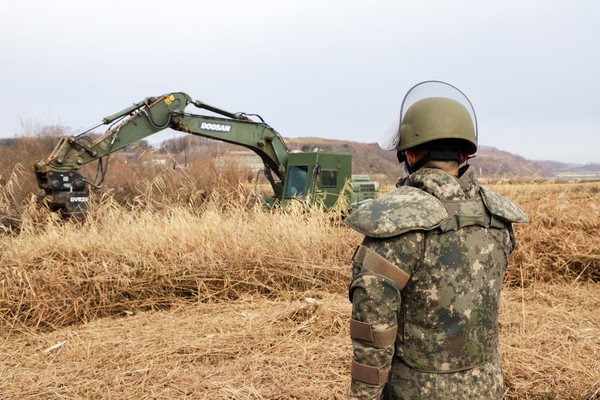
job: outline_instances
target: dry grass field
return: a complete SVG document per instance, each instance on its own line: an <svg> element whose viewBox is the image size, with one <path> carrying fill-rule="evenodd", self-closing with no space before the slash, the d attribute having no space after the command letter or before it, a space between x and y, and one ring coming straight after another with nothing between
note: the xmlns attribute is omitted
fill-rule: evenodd
<svg viewBox="0 0 600 400"><path fill-rule="evenodd" d="M342 399L347 397L351 351L348 327L350 308L346 293L350 277L349 258L362 237L321 211L304 212L301 208L270 212L248 203L245 190L226 184L209 193L194 191L191 184L186 192L169 191L169 179L157 179L136 186L138 193L127 206L99 196L90 217L83 222L65 222L38 208L33 200L15 195L19 176L4 179L0 191L0 214L4 216L0 245L0 399ZM532 223L515 227L519 245L512 258L503 293L500 323L502 360L504 364L506 399L600 399L600 184L562 186L518 186L493 188L523 206Z"/></svg>

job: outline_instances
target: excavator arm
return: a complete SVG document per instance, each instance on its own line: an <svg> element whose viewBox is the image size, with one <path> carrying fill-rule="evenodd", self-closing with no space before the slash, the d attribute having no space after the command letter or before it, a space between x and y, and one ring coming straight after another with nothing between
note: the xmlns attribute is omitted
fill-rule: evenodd
<svg viewBox="0 0 600 400"><path fill-rule="evenodd" d="M289 151L280 135L262 120L254 121L248 115L241 113L232 113L201 102L192 100L187 94L180 92L156 97L151 97L104 118L101 123L74 136L62 137L48 157L33 164L38 185L42 191L41 195L50 208L80 218L86 214L89 195L89 187L99 185L84 178L78 171L83 165L96 161L131 144L168 128L195 135L235 144L248 148L260 156L265 166L265 174L272 186L275 198L280 198L282 194ZM189 104L216 114L217 116L196 115L184 111ZM93 140L85 135L104 124L108 126L104 134Z"/></svg>
<svg viewBox="0 0 600 400"><path fill-rule="evenodd" d="M218 117L204 116L186 113L173 114L172 126L175 130L242 146L254 151L262 160L265 166L264 172L271 185L276 199L281 197L286 174L286 167L289 154L289 150L280 135L272 128L262 121L258 122L251 120L244 114L232 114L230 119ZM223 115L223 111L199 102L192 103L199 108L204 108Z"/></svg>

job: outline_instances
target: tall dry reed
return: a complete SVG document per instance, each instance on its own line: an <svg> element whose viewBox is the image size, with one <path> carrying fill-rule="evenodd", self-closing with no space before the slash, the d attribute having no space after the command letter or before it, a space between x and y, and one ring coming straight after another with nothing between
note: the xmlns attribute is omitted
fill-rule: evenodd
<svg viewBox="0 0 600 400"><path fill-rule="evenodd" d="M163 172L137 186L138 195L124 205L108 197L96 197L90 218L82 222L64 221L38 208L33 201L23 203L18 230L0 235L0 330L5 361L0 364L0 392L12 398L110 397L139 398L152 393L158 398L184 398L203 393L210 398L305 398L319 392L326 398L344 398L348 381L349 342L347 338L349 307L346 295L351 252L362 237L318 209L308 211L304 205L270 212L248 201L248 190L225 183L219 189L198 197L194 191L172 192L168 178L172 172ZM524 208L532 222L515 227L518 246L509 268L502 309L501 329L508 399L591 399L600 392L598 355L600 331L597 310L597 243L599 192L593 185L577 187L516 187L496 188ZM4 207L13 200L4 191ZM47 348L69 342L55 351Z"/></svg>
<svg viewBox="0 0 600 400"><path fill-rule="evenodd" d="M202 301L237 298L245 294L261 294L268 297L301 296L303 292L317 289L340 292L347 277L339 265L348 259L352 244L359 240L317 209L307 212L303 206L292 206L283 211L268 211L258 205L248 206L243 196L236 199L213 192L211 198L199 207L147 207L128 209L109 201L97 207L85 222L64 221L50 217L43 221L23 217L20 235L2 236L2 278L1 294L4 323L18 323L39 328L53 328L132 310L168 307L174 297L192 297Z"/></svg>
<svg viewBox="0 0 600 400"><path fill-rule="evenodd" d="M528 215L530 222L526 224L517 224L515 228L518 243L507 279L511 285L528 285L537 281L564 283L583 281L600 281L600 183L571 185L523 185L494 188L521 206Z"/></svg>
<svg viewBox="0 0 600 400"><path fill-rule="evenodd" d="M360 241L359 235L331 219L331 215L315 209L308 213L302 204L284 210L270 211L248 202L249 191L241 185L234 189L226 184L209 194L198 195L191 190L173 191L169 179L170 172L163 172L150 181L137 183L140 193L125 208L110 197L95 199L98 203L84 222L64 221L36 207L35 201L30 201L19 218L18 234L0 236L2 265L1 298L5 324L20 324L48 329L139 308L145 309L167 307L176 297L197 298L201 301L239 297L245 293L282 296L314 290L324 290L343 293L348 276L346 266L354 245ZM507 284L516 287L527 286L537 282L567 283L581 281L598 281L600 273L600 193L595 185L578 187L523 187L498 189L522 206L529 216L530 224L515 226L518 244L507 273ZM0 198L0 207L11 207L10 190L5 190Z"/></svg>

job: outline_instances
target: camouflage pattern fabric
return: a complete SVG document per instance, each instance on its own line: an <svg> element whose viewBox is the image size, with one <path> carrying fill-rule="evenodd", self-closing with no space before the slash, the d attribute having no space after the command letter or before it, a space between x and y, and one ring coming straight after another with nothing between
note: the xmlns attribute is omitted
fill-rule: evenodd
<svg viewBox="0 0 600 400"><path fill-rule="evenodd" d="M363 244L411 276L404 288L397 288L393 280L372 271L366 263L353 260L353 279L350 286L350 298L352 302L352 319L370 324L373 330L399 327L395 345L376 347L367 341L353 338L354 360L358 363L385 370L391 367L391 373L387 383L371 384L352 379L350 398L355 399L428 399L441 398L500 399L502 395L502 374L498 354L498 336L497 323L500 291L509 256L515 245L509 218L526 221L526 216L519 208L491 191L486 192L492 206L485 205L473 170L470 166L457 178L440 170L427 168L417 171L406 180L405 185L420 190L445 203L467 204L463 209L484 210L488 215L487 222L493 214L503 221L499 224L473 224L457 229L444 230L445 223L433 224L425 217L428 228L418 221L412 223L418 228L407 231L403 228L397 236L381 235L377 227L403 225L392 221L374 222L374 218L393 218L410 213L411 208L434 203L420 201L397 202L401 196L393 192L373 202L349 217L348 225L366 235ZM450 217L433 207L439 218ZM374 226L375 232L370 234L368 228ZM424 214L422 209L412 215Z"/></svg>
<svg viewBox="0 0 600 400"><path fill-rule="evenodd" d="M393 373L389 384L385 387L384 399L431 400L476 400L501 399L503 394L503 385L502 369L499 357L495 357L493 361L467 370L453 373L429 373L417 371L404 364L401 359L396 357L393 361Z"/></svg>

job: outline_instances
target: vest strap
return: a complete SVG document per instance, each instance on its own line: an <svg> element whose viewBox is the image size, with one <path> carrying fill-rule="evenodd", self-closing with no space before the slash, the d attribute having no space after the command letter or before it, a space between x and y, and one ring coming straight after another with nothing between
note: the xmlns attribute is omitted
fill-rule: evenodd
<svg viewBox="0 0 600 400"><path fill-rule="evenodd" d="M364 364L361 364L352 359L351 370L351 377L356 380L365 383L373 385L382 385L386 383L391 367L386 368L382 369Z"/></svg>
<svg viewBox="0 0 600 400"><path fill-rule="evenodd" d="M372 324L363 322L352 319L350 321L350 337L366 342L374 347L383 348L393 345L395 343L397 334L398 327L397 325L384 329L373 328Z"/></svg>
<svg viewBox="0 0 600 400"><path fill-rule="evenodd" d="M380 255L366 246L360 245L356 249L352 260L361 263L367 268L376 273L394 281L398 290L402 290L410 278L410 275L396 266Z"/></svg>
<svg viewBox="0 0 600 400"><path fill-rule="evenodd" d="M479 199L465 200L458 202L442 202L448 213L449 217L440 223L440 228L443 232L460 230L465 227L476 225L488 228L493 228L502 229L507 225L497 217L487 211L483 202Z"/></svg>

